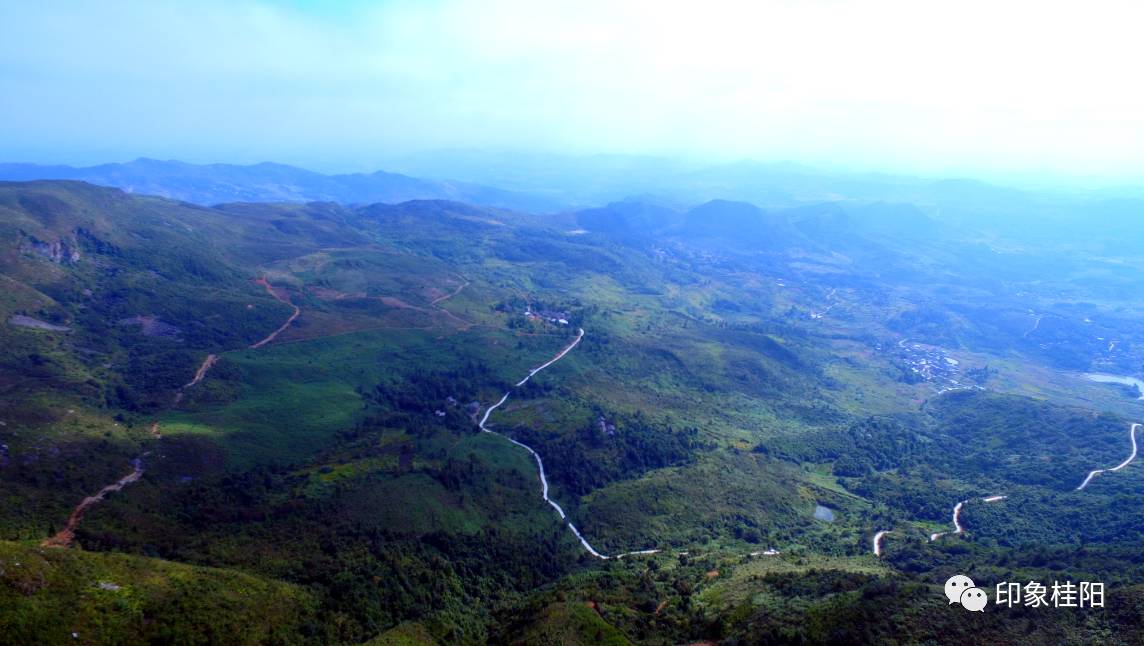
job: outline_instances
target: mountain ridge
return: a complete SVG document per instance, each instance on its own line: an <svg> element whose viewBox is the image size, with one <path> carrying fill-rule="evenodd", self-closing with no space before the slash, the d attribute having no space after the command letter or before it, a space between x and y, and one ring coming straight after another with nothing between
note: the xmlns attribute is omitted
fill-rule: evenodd
<svg viewBox="0 0 1144 646"><path fill-rule="evenodd" d="M227 202L315 202L328 201L350 204L395 203L418 199L443 199L501 208L542 211L554 210L559 204L534 192L512 191L466 182L430 180L380 170L372 173L324 174L293 166L271 162L243 165L219 163L201 164L141 157L125 163L110 163L84 167L22 163L0 163L0 181L75 180L123 189L129 193L155 195L207 206Z"/></svg>

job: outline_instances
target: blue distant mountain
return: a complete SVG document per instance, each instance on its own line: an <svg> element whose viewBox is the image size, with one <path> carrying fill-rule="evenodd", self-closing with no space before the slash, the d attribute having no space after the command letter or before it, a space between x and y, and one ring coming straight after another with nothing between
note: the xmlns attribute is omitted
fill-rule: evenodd
<svg viewBox="0 0 1144 646"><path fill-rule="evenodd" d="M16 163L0 164L0 180L17 181L52 179L80 180L93 184L116 187L134 193L155 195L206 205L230 202L303 202L326 201L346 204L395 203L418 199L451 200L485 206L533 211L551 211L561 206L552 200L530 192L504 190L472 183L420 179L400 174L384 172L327 175L283 164L263 163L252 165L215 164L198 165L178 161L141 158L127 163L112 163L86 167Z"/></svg>

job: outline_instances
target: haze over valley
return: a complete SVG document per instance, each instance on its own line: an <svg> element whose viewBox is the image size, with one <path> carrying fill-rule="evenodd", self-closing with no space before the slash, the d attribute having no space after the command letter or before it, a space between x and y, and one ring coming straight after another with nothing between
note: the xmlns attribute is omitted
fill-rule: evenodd
<svg viewBox="0 0 1144 646"><path fill-rule="evenodd" d="M0 114L0 643L377 644L1133 643L1144 641L1144 470L1137 452L1144 415L1144 202L1135 89L1100 81L1126 70L1136 43L1116 39L1130 10L924 10L898 3L768 3L679 10L624 3L543 9L517 2L359 5L253 2L163 3L0 5L0 92L16 98ZM1102 606L1004 605L999 585L1064 582L1103 584ZM1105 31L1071 62L1047 46L1088 25ZM949 599L949 582L967 577L987 596L982 612ZM974 32L980 49L954 57L940 17ZM1015 33L1034 58L1017 90L1004 81L1020 60L1002 35ZM1089 97L1063 97L1044 78L1082 83ZM1042 31L1013 31L1033 14ZM966 107L992 89L989 108ZM1076 70L1102 62L1094 79Z"/></svg>

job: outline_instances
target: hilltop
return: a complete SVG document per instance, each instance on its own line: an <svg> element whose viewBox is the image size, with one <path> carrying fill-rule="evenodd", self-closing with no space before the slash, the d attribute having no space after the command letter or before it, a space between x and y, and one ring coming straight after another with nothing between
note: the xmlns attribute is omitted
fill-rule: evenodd
<svg viewBox="0 0 1144 646"><path fill-rule="evenodd" d="M827 203L791 209L721 202L681 206L640 199L548 216L438 199L358 206L328 202L195 204L70 181L0 182L0 271L7 286L0 304L0 480L10 503L0 515L0 535L12 557L50 567L53 584L25 591L23 574L0 563L1 603L25 618L77 597L85 604L56 623L26 620L17 634L54 642L92 626L91 612L106 613L106 641L148 639L174 624L163 581L178 580L210 594L187 620L200 630L206 612L240 623L262 605L288 600L296 619L251 641L277 641L282 634L322 642L683 642L691 640L856 641L907 633L912 640L1116 635L1139 638L1140 540L1130 513L1141 495L1135 463L1076 488L1088 472L1126 459L1137 395L1081 378L1084 370L1129 374L1142 364L1138 296L1109 289L1095 299L1088 285L1128 277L1135 255L1082 263L1070 239L1025 245L1018 263L1000 262L975 229L938 220L906 205ZM953 613L934 584L963 569L985 582L1086 577L1109 584L1109 609L1104 615L974 616ZM132 604L90 595L108 577L132 588ZM231 604L221 589L236 585L257 592ZM645 552L605 561L588 551L567 522L601 555ZM951 510L961 501L964 533L953 533ZM103 496L76 517L76 505L102 490ZM870 541L888 530L878 557Z"/></svg>

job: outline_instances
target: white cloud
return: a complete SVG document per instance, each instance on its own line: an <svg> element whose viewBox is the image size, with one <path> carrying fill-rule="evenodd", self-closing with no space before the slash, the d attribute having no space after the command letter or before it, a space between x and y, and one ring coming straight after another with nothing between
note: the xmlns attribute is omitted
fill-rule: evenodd
<svg viewBox="0 0 1144 646"><path fill-rule="evenodd" d="M22 151L116 150L184 157L369 163L396 151L452 146L539 147L557 150L674 153L704 156L815 160L921 170L1039 168L1085 174L1144 174L1144 87L1136 81L1144 43L1135 33L1144 13L1135 3L845 1L696 3L508 0L354 5L349 9L229 2L18 3L0 0L0 91L7 98L0 106L0 152L9 157Z"/></svg>

